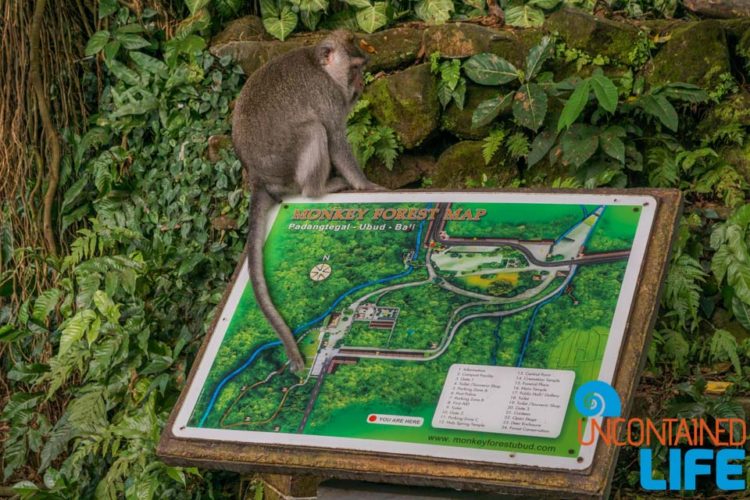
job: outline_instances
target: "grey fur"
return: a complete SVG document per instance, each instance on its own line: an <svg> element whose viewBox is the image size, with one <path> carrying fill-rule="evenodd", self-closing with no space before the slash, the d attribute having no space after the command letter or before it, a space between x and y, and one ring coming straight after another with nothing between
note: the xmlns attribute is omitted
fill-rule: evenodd
<svg viewBox="0 0 750 500"><path fill-rule="evenodd" d="M346 139L346 117L362 91L362 73L366 58L355 44L352 34L337 30L316 46L295 49L271 61L250 76L238 97L233 114L232 137L236 153L249 175L252 189L249 218L248 244L250 248L248 259L250 277L257 303L283 343L293 371L303 371L304 361L290 329L272 302L264 275L263 254L267 211L283 196L297 194L314 197L351 188L378 190L383 189L367 180L360 168Z"/></svg>

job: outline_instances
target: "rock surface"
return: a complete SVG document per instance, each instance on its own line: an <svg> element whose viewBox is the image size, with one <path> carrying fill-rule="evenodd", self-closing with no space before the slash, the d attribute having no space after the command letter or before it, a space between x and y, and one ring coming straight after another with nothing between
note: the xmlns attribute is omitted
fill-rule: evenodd
<svg viewBox="0 0 750 500"><path fill-rule="evenodd" d="M437 93L437 82L431 73L429 64L420 64L376 80L366 88L363 98L370 102L372 113L380 123L394 129L404 147L410 149L417 147L438 128L440 108Z"/></svg>
<svg viewBox="0 0 750 500"><path fill-rule="evenodd" d="M629 24L616 22L610 20L597 18L583 11L570 8L564 8L557 11L548 17L544 26L549 32L558 33L568 47L582 50L592 57L599 55L607 57L615 63L627 64L632 50L643 39L643 35L639 29Z"/></svg>
<svg viewBox="0 0 750 500"><path fill-rule="evenodd" d="M482 141L462 141L446 149L439 158L432 179L432 186L440 188L460 188L470 185L479 186L486 179L487 184L493 186L501 186L509 184L518 177L518 169L516 165L503 165L503 155L499 153L495 155L498 159L486 165L482 155Z"/></svg>
<svg viewBox="0 0 750 500"><path fill-rule="evenodd" d="M750 71L750 19L686 21L678 20L655 20L627 23L601 19L575 9L563 8L549 15L543 29L497 29L466 22L455 22L426 27L416 23L409 23L371 34L358 34L360 45L369 55L368 71L376 77L366 88L364 98L371 102L370 111L378 122L394 129L405 149L392 171L373 163L366 172L374 181L393 189L415 184L425 177L431 178L435 187L461 187L468 181L479 186L483 174L487 176L487 185L505 185L519 174L517 167L503 155L492 165L485 165L481 153L482 140L492 127L471 128L471 117L478 104L502 91L510 91L516 83L500 87L484 87L468 81L465 108L461 110L452 102L443 110L437 98L438 77L431 74L429 65L424 63L434 51L443 57L463 59L482 52L489 52L504 58L523 69L528 52L545 34L556 33L569 48L583 52L589 57L604 56L603 72L614 79L631 79L633 63L653 57L634 77L643 77L646 88L673 82L694 83L710 91L716 89L723 75L729 73L740 79ZM325 32L298 34L281 43L264 32L260 18L247 16L231 22L212 41L211 52L218 56L233 56L248 75L273 58L297 47L315 44L325 36ZM747 130L750 126L750 93L742 89L719 104L709 105L697 132L710 141L731 123ZM559 163L553 166L545 159L523 172L529 186L568 176L568 168ZM719 153L750 181L750 147L724 146ZM595 66L590 64L577 68L578 59L567 63L559 60L548 63L558 81L573 75L589 77ZM211 162L220 159L220 149L232 146L228 138L217 136L209 139L207 157ZM426 145L442 147L456 139L463 141L451 146L436 160ZM549 117L558 116L562 101L551 99ZM658 35L657 47L649 49L649 40Z"/></svg>
<svg viewBox="0 0 750 500"><path fill-rule="evenodd" d="M380 185L389 189L396 189L403 188L418 182L425 177L429 177L435 169L436 161L433 156L425 155L412 155L407 153L399 156L396 161L392 170L388 170L383 164L376 162L365 170L368 179Z"/></svg>
<svg viewBox="0 0 750 500"><path fill-rule="evenodd" d="M646 67L644 73L646 80L651 87L673 82L680 82L694 84L710 89L719 84L721 74L730 72L730 62L726 36L721 23L710 20L697 23L690 23L671 32L671 37L659 50L655 57Z"/></svg>
<svg viewBox="0 0 750 500"><path fill-rule="evenodd" d="M379 71L392 70L413 63L416 59L422 45L422 31L415 28L406 26L386 30L367 35L362 35L362 38L371 49L368 53L370 58L366 69L373 74Z"/></svg>

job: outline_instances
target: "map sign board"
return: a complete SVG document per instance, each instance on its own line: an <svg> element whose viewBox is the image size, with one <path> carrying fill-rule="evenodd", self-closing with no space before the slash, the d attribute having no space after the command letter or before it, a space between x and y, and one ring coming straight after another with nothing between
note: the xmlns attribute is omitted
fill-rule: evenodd
<svg viewBox="0 0 750 500"><path fill-rule="evenodd" d="M265 249L266 274L274 301L294 333L307 364L303 373L291 373L281 344L255 304L245 264L241 263L166 432L170 440L208 441L314 451L325 450L453 460L581 472L591 467L597 447L579 444L580 418L573 396L579 386L596 379L613 384L660 200L648 194L439 192L339 193L318 199L287 199L270 214Z"/></svg>

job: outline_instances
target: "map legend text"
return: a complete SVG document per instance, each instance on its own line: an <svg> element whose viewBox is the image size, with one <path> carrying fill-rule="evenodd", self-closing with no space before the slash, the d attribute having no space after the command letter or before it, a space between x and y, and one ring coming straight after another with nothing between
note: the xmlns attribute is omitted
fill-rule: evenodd
<svg viewBox="0 0 750 500"><path fill-rule="evenodd" d="M554 438L560 434L575 378L575 372L568 370L533 369L497 366L453 364L448 373L432 423L433 427L451 429Z"/></svg>

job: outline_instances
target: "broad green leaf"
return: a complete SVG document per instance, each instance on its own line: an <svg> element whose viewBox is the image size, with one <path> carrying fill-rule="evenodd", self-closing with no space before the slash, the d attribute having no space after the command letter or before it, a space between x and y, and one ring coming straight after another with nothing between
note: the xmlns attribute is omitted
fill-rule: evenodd
<svg viewBox="0 0 750 500"><path fill-rule="evenodd" d="M93 301L98 311L112 323L118 323L120 317L120 313L117 307L109 296L104 291L98 290L93 294Z"/></svg>
<svg viewBox="0 0 750 500"><path fill-rule="evenodd" d="M98 315L92 322L90 326L86 332L86 339L89 346L92 346L98 337L100 332L102 323L101 319Z"/></svg>
<svg viewBox="0 0 750 500"><path fill-rule="evenodd" d="M298 17L289 7L284 6L277 17L263 17L263 24L268 33L280 40L284 40L293 32L297 25Z"/></svg>
<svg viewBox="0 0 750 500"><path fill-rule="evenodd" d="M463 66L464 71L471 80L482 85L501 85L510 82L519 78L519 72L516 67L506 60L490 53L483 53L471 57Z"/></svg>
<svg viewBox="0 0 750 500"><path fill-rule="evenodd" d="M371 3L367 0L345 0L345 3L359 9L371 7Z"/></svg>
<svg viewBox="0 0 750 500"><path fill-rule="evenodd" d="M191 14L195 14L199 10L207 6L210 2L210 0L185 0L185 4L186 4Z"/></svg>
<svg viewBox="0 0 750 500"><path fill-rule="evenodd" d="M456 105L460 110L464 110L464 105L467 86L466 88L466 80L462 78L456 87L453 92L453 99Z"/></svg>
<svg viewBox="0 0 750 500"><path fill-rule="evenodd" d="M120 41L112 40L105 45L103 50L103 54L105 62L108 62L114 60L121 47Z"/></svg>
<svg viewBox="0 0 750 500"><path fill-rule="evenodd" d="M539 27L543 25L544 21L544 12L538 8L534 7L528 4L511 7L505 10L505 18L506 24L516 27L530 28L531 27Z"/></svg>
<svg viewBox="0 0 750 500"><path fill-rule="evenodd" d="M711 269L719 284L723 282L726 276L727 271L729 267L731 256L728 248L722 245L713 255L711 263Z"/></svg>
<svg viewBox="0 0 750 500"><path fill-rule="evenodd" d="M299 16L302 23L308 30L314 31L316 28L322 17L323 11L313 11L302 9L300 9Z"/></svg>
<svg viewBox="0 0 750 500"><path fill-rule="evenodd" d="M100 0L98 8L98 18L102 19L116 12L118 8L118 4L117 0Z"/></svg>
<svg viewBox="0 0 750 500"><path fill-rule="evenodd" d="M625 136L625 130L618 126L613 126L608 128L601 133L599 138L602 149L606 154L622 163L625 163L625 145L621 138Z"/></svg>
<svg viewBox="0 0 750 500"><path fill-rule="evenodd" d="M732 311L738 321L745 329L750 331L750 304L744 302L740 300L735 296L732 301Z"/></svg>
<svg viewBox="0 0 750 500"><path fill-rule="evenodd" d="M464 0L463 3L472 7L480 11L484 12L486 8L486 0Z"/></svg>
<svg viewBox="0 0 750 500"><path fill-rule="evenodd" d="M204 8L187 18L183 20L178 24L176 32L178 37L183 37L209 29L211 25L211 15L208 9Z"/></svg>
<svg viewBox="0 0 750 500"><path fill-rule="evenodd" d="M239 12L245 3L245 0L213 0L212 4L216 9L219 14L223 18L231 18L236 17Z"/></svg>
<svg viewBox="0 0 750 500"><path fill-rule="evenodd" d="M596 74L591 77L590 81L595 95L601 107L610 113L614 113L617 106L618 98L618 92L616 87L610 79L602 74Z"/></svg>
<svg viewBox="0 0 750 500"><path fill-rule="evenodd" d="M745 204L740 207L729 217L728 221L733 224L740 226L740 228L744 228L749 229L748 226L750 226L750 204Z"/></svg>
<svg viewBox="0 0 750 500"><path fill-rule="evenodd" d="M454 5L452 0L421 0L416 6L414 11L417 16L424 21L433 24L442 24L449 20L454 9Z"/></svg>
<svg viewBox="0 0 750 500"><path fill-rule="evenodd" d="M139 23L134 22L117 27L116 34L131 33L144 33L144 27Z"/></svg>
<svg viewBox="0 0 750 500"><path fill-rule="evenodd" d="M525 78L526 82L531 81L538 73L547 59L553 55L554 47L549 36L544 36L540 42L530 50L526 59L525 74Z"/></svg>
<svg viewBox="0 0 750 500"><path fill-rule="evenodd" d="M260 0L261 18L272 17L278 17L280 12L279 7L276 0Z"/></svg>
<svg viewBox="0 0 750 500"><path fill-rule="evenodd" d="M134 50L150 46L151 44L146 40L138 34L128 33L123 33L117 32L115 35L115 39L121 43L123 47L129 50Z"/></svg>
<svg viewBox="0 0 750 500"><path fill-rule="evenodd" d="M742 374L742 367L737 350L737 341L733 334L723 329L717 329L711 339L710 346L710 353L712 360L719 361L729 360L738 374Z"/></svg>
<svg viewBox="0 0 750 500"><path fill-rule="evenodd" d="M329 5L328 0L300 0L298 5L299 5L301 11L314 12L318 12L327 10Z"/></svg>
<svg viewBox="0 0 750 500"><path fill-rule="evenodd" d="M167 65L162 61L144 53L137 51L130 51L129 56L139 67L148 72L159 76L166 79L168 69Z"/></svg>
<svg viewBox="0 0 750 500"><path fill-rule="evenodd" d="M63 203L60 209L62 213L67 213L67 209L77 203L79 197L88 183L88 176L83 176L75 182L65 193L63 196Z"/></svg>
<svg viewBox="0 0 750 500"><path fill-rule="evenodd" d="M371 33L386 25L387 21L387 16L386 14L387 6L386 2L375 2L375 4L366 8L357 11L356 18L359 26L367 33Z"/></svg>
<svg viewBox="0 0 750 500"><path fill-rule="evenodd" d="M665 126L671 130L676 132L678 127L678 116L676 111L672 105L663 95L647 95L642 97L637 101L637 105L647 113L656 118Z"/></svg>
<svg viewBox="0 0 750 500"><path fill-rule="evenodd" d="M138 86L141 82L138 73L134 71L118 61L113 59L113 60L107 62L107 66L111 73L117 78L123 81L129 85Z"/></svg>
<svg viewBox="0 0 750 500"><path fill-rule="evenodd" d="M520 87L513 97L513 113L516 120L519 124L536 132L542 124L546 115L548 97L541 86L533 83L527 83Z"/></svg>
<svg viewBox="0 0 750 500"><path fill-rule="evenodd" d="M96 54L101 51L110 39L110 32L106 30L102 30L93 34L89 40L85 48L84 52L86 56L90 56Z"/></svg>
<svg viewBox="0 0 750 500"><path fill-rule="evenodd" d="M592 157L598 148L598 129L594 126L582 124L574 124L561 135L561 143L564 162L579 167Z"/></svg>
<svg viewBox="0 0 750 500"><path fill-rule="evenodd" d="M558 132L572 125L578 118L585 108L589 98L590 90L590 84L588 79L580 82L566 102L558 122L557 128Z"/></svg>
<svg viewBox="0 0 750 500"><path fill-rule="evenodd" d="M546 129L536 135L531 145L531 149L527 158L527 165L530 167L539 162L549 151L557 140L558 134L552 130Z"/></svg>
<svg viewBox="0 0 750 500"><path fill-rule="evenodd" d="M661 89L659 93L669 99L674 99L692 103L699 103L707 101L709 97L705 90L696 85L684 83L670 83Z"/></svg>
<svg viewBox="0 0 750 500"><path fill-rule="evenodd" d="M497 97L486 100L479 104L473 113L472 118L472 128L477 128L491 123L499 114L502 110L510 105L514 92L511 92L504 96L498 95Z"/></svg>
<svg viewBox="0 0 750 500"><path fill-rule="evenodd" d="M746 303L750 303L750 266L747 261L741 261L734 259L729 263L727 271L727 281L733 288L738 299Z"/></svg>

